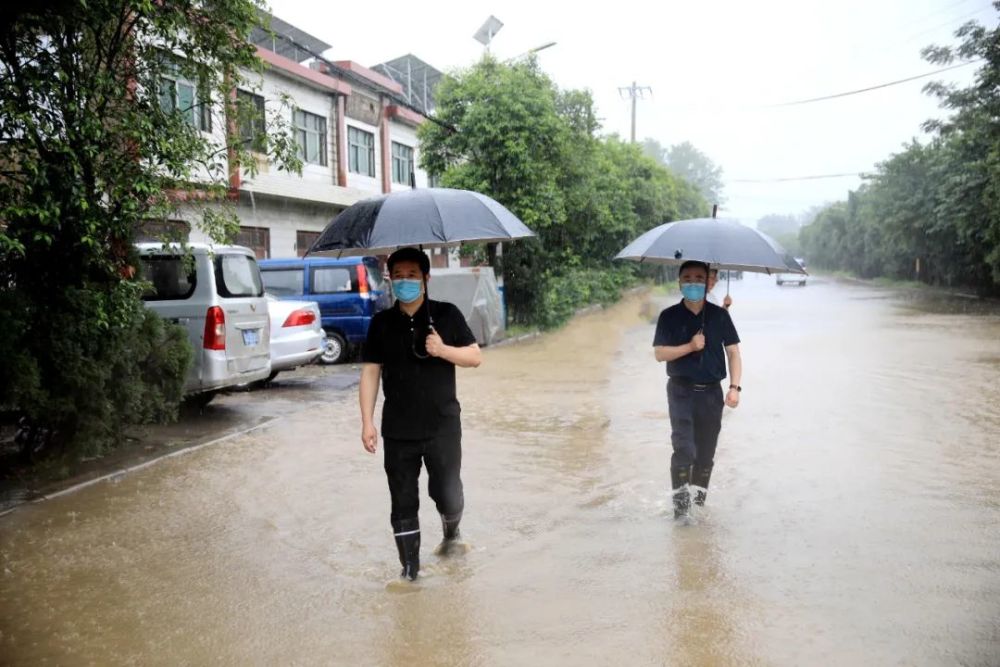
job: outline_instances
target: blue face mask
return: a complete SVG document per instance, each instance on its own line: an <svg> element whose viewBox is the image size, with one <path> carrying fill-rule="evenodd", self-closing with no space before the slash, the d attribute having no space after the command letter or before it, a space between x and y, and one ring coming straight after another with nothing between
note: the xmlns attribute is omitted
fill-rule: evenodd
<svg viewBox="0 0 1000 667"><path fill-rule="evenodd" d="M418 280L400 279L392 281L393 292L397 299L403 303L409 304L417 300L421 294L422 281Z"/></svg>
<svg viewBox="0 0 1000 667"><path fill-rule="evenodd" d="M701 301L705 298L706 286L704 283L682 283L680 287L684 299L693 302Z"/></svg>

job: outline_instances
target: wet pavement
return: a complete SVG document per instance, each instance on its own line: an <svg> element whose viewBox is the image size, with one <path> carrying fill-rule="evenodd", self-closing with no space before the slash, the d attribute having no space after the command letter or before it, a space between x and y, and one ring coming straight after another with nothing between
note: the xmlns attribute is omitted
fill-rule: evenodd
<svg viewBox="0 0 1000 667"><path fill-rule="evenodd" d="M449 558L433 556L438 519L424 494L423 574L416 584L401 583L388 520L389 502L380 458L361 451L356 394L308 381L256 397L276 419L249 433L65 496L26 506L0 519L0 656L10 664L660 665L1000 664L1000 308L992 304L816 280L806 288L778 288L766 277L733 282L733 315L743 340L744 390L740 408L726 411L709 502L695 526L674 527L667 503L669 436L662 365L654 363L650 346L655 313L675 298L634 296L613 308L579 318L559 332L486 352L481 369L459 371L463 408L467 554Z"/></svg>

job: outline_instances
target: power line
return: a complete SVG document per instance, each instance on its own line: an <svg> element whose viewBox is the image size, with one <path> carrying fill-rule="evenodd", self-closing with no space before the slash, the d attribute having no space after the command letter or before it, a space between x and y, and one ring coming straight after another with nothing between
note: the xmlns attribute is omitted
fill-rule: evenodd
<svg viewBox="0 0 1000 667"><path fill-rule="evenodd" d="M816 175L762 179L726 179L731 183L758 184L788 182L827 179L862 176L865 172L848 172L842 173Z"/></svg>
<svg viewBox="0 0 1000 667"><path fill-rule="evenodd" d="M864 88L819 97L768 105L764 105L764 108L774 108L806 104L829 100L859 94L889 87L936 75L945 72L981 62L983 59L977 59L943 68L922 74Z"/></svg>

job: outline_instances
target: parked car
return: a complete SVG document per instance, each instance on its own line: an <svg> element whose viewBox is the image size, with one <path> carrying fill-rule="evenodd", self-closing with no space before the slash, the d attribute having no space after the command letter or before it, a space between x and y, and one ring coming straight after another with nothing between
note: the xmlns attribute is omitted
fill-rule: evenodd
<svg viewBox="0 0 1000 667"><path fill-rule="evenodd" d="M145 306L165 319L183 325L195 354L184 385L184 393L197 403L205 406L219 390L265 379L271 374L270 351L270 331L266 299L258 265L252 251L244 247L189 244L187 252L177 244L137 243L140 256L139 275L151 285L143 297Z"/></svg>
<svg viewBox="0 0 1000 667"><path fill-rule="evenodd" d="M326 335L321 325L321 318L318 304L314 302L283 300L267 293L271 335L270 344L271 372L267 381L273 380L279 372L290 370L313 362L323 353Z"/></svg>
<svg viewBox="0 0 1000 667"><path fill-rule="evenodd" d="M791 283L794 283L800 286L805 286L807 283L807 274L783 273L777 273L775 276L776 284L780 286ZM806 265L804 258L795 258L795 260L805 271Z"/></svg>
<svg viewBox="0 0 1000 667"><path fill-rule="evenodd" d="M315 301L319 306L322 324L327 336L324 351L320 358L323 363L338 363L347 359L351 352L365 341L371 319L375 314L391 305L388 285L382 275L377 259L373 257L351 257L342 259L326 258L273 259L260 261L262 276L267 291L280 299Z"/></svg>

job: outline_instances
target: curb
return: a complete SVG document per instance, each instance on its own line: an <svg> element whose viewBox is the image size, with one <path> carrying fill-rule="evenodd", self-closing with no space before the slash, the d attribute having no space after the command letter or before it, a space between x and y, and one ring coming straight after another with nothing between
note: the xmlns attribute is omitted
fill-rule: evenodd
<svg viewBox="0 0 1000 667"><path fill-rule="evenodd" d="M166 453L141 463L125 467L73 485L50 494L44 494L34 498L20 502L0 512L0 517L4 517L26 505L39 503L52 499L71 494L104 481L113 480L149 467L168 459L192 453L201 449L220 444L247 434L273 425L277 422L282 421L286 417L274 417L262 423L201 443L172 452Z"/></svg>

